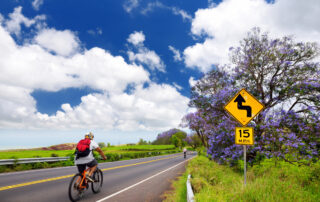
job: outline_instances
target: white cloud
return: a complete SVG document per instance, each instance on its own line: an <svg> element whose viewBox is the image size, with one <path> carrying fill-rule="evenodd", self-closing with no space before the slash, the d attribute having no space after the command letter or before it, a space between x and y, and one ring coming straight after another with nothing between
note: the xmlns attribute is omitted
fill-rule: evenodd
<svg viewBox="0 0 320 202"><path fill-rule="evenodd" d="M95 36L96 35L102 35L103 32L101 28L97 28L94 30L88 30L87 32L91 35Z"/></svg>
<svg viewBox="0 0 320 202"><path fill-rule="evenodd" d="M130 34L128 39L126 40L130 43L136 46L136 45L141 44L145 41L145 36L142 31L139 32L135 31L135 32Z"/></svg>
<svg viewBox="0 0 320 202"><path fill-rule="evenodd" d="M79 49L79 40L77 36L72 32L69 30L60 31L53 29L42 29L35 38L35 40L38 44L47 49L56 53L57 54L64 56L69 56L78 51Z"/></svg>
<svg viewBox="0 0 320 202"><path fill-rule="evenodd" d="M317 0L304 1L296 0L280 0L276 1L272 4L262 0L245 0L241 1L235 0L223 0L220 4L212 6L206 9L200 9L195 13L195 17L192 22L192 27L191 31L194 36L199 37L204 36L206 41L187 47L184 51L185 63L188 67L197 68L202 72L206 72L210 70L214 64L221 64L228 63L228 51L230 46L238 46L240 40L244 38L247 32L254 27L261 27L262 30L270 32L271 36L280 37L286 35L294 35L296 40L311 41L315 41L320 42L320 12L320 2Z"/></svg>
<svg viewBox="0 0 320 202"><path fill-rule="evenodd" d="M194 77L190 77L189 79L189 83L190 87L196 86L194 85L196 84L198 80L194 80L196 79Z"/></svg>
<svg viewBox="0 0 320 202"><path fill-rule="evenodd" d="M185 11L181 9L176 7L172 7L165 5L162 3L158 1L154 1L156 2L149 2L145 8L141 10L141 14L146 15L151 12L158 8L163 9L169 10L170 11L175 15L181 16L184 19L182 20L186 20L191 21L192 19L191 15L190 15Z"/></svg>
<svg viewBox="0 0 320 202"><path fill-rule="evenodd" d="M182 20L186 20L190 21L192 20L192 16L190 15L185 11L176 7L171 7L170 10L174 13L172 14L179 15L184 19Z"/></svg>
<svg viewBox="0 0 320 202"><path fill-rule="evenodd" d="M13 33L18 36L20 35L21 28L21 24L23 24L27 27L31 27L30 26L40 22L43 20L45 20L45 16L43 15L39 15L35 17L32 19L30 19L26 17L21 13L22 11L22 7L20 6L21 7L16 7L13 12L9 14L9 20L5 21L5 26L7 30L11 33Z"/></svg>
<svg viewBox="0 0 320 202"><path fill-rule="evenodd" d="M171 50L173 52L174 56L174 61L182 61L182 58L179 50L174 48L173 46L169 45L168 48L169 46L169 50Z"/></svg>
<svg viewBox="0 0 320 202"><path fill-rule="evenodd" d="M126 40L129 42L134 45L134 47L137 51L138 52L134 52L130 50L127 53L130 61L132 62L136 62L147 65L151 70L156 70L156 69L162 72L165 72L165 65L161 59L157 54L156 52L145 47L143 43L145 40L145 36L142 31L139 32L135 31L134 33L130 34L128 39Z"/></svg>
<svg viewBox="0 0 320 202"><path fill-rule="evenodd" d="M173 81L173 86L178 90L182 90L183 88L183 87L174 82Z"/></svg>
<svg viewBox="0 0 320 202"><path fill-rule="evenodd" d="M43 4L43 0L34 0L32 3L32 5L35 10L39 10L40 6Z"/></svg>
<svg viewBox="0 0 320 202"><path fill-rule="evenodd" d="M123 3L123 8L124 8L126 12L130 13L131 11L139 6L139 0L126 0L124 4Z"/></svg>
<svg viewBox="0 0 320 202"><path fill-rule="evenodd" d="M89 129L128 131L147 131L162 130L172 127L177 127L182 117L187 112L189 99L183 96L171 85L159 85L150 81L148 72L140 65L128 63L120 56L115 56L104 50L97 47L81 52L77 49L69 49L75 51L72 56L66 57L51 53L49 49L56 51L50 45L43 49L44 43L36 39L46 31L50 30L53 38L62 33L69 32L49 29L40 30L34 40L26 40L25 44L19 46L6 29L0 24L0 66L1 70L0 79L0 126L1 130L14 129L50 129L54 130L67 129ZM71 87L76 88L88 87L98 91L100 93L93 93L82 97L79 105L71 107L69 103L63 104L60 110L53 115L37 112L36 101L31 95L34 90L55 91ZM132 88L129 94L125 92L129 84ZM143 87L145 83L148 83L147 87ZM70 36L75 36L69 31Z"/></svg>

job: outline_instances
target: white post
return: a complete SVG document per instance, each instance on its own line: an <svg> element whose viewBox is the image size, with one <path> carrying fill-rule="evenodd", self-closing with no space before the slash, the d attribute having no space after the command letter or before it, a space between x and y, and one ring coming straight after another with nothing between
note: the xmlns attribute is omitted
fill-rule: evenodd
<svg viewBox="0 0 320 202"><path fill-rule="evenodd" d="M246 145L243 145L244 153L244 184L246 187Z"/></svg>

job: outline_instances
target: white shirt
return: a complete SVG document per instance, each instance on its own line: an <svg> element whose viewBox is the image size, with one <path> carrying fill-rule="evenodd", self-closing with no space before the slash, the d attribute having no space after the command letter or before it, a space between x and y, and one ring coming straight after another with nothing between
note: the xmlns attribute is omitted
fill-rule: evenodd
<svg viewBox="0 0 320 202"><path fill-rule="evenodd" d="M75 156L75 165L81 164L85 164L91 162L93 160L94 160L93 152L92 150L94 150L99 147L97 143L93 140L91 140L90 145L90 150L91 150L89 154L89 155L85 157L81 157L77 159L76 158Z"/></svg>

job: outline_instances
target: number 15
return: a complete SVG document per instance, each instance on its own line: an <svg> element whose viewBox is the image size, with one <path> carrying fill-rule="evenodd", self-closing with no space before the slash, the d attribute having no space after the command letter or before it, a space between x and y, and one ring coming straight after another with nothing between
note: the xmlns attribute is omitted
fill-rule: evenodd
<svg viewBox="0 0 320 202"><path fill-rule="evenodd" d="M243 132L244 135L243 136L244 138L248 138L250 135L249 131L250 130L247 129L243 130ZM240 139L242 136L242 130L241 129L239 130L240 134Z"/></svg>

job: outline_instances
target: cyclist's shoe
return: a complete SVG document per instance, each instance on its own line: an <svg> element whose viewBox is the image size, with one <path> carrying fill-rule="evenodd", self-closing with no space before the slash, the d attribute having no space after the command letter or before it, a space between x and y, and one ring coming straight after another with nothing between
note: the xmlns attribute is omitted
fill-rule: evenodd
<svg viewBox="0 0 320 202"><path fill-rule="evenodd" d="M91 176L87 175L86 174L86 179L90 182L95 182L95 181L94 178L93 180Z"/></svg>

